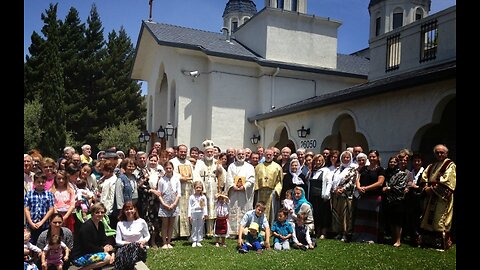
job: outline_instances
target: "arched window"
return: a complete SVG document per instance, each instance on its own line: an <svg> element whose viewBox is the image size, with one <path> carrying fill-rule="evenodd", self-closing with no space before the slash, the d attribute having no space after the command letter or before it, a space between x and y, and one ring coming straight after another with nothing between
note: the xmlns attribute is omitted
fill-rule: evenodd
<svg viewBox="0 0 480 270"><path fill-rule="evenodd" d="M424 15L423 9L419 7L419 8L416 9L415 16L415 21L419 20L423 18L423 13Z"/></svg>
<svg viewBox="0 0 480 270"><path fill-rule="evenodd" d="M298 0L291 0L291 11L298 11Z"/></svg>
<svg viewBox="0 0 480 270"><path fill-rule="evenodd" d="M403 26L403 10L400 8L396 8L393 13L393 22L392 29L395 29L399 27Z"/></svg>
<svg viewBox="0 0 480 270"><path fill-rule="evenodd" d="M231 31L232 33L236 31L238 28L238 22L235 18L235 20L232 20L231 25Z"/></svg>
<svg viewBox="0 0 480 270"><path fill-rule="evenodd" d="M284 1L282 0L277 0L277 8L279 8L283 9L284 7Z"/></svg>
<svg viewBox="0 0 480 270"><path fill-rule="evenodd" d="M381 17L377 17L375 23L375 36L376 36L380 35L381 27Z"/></svg>

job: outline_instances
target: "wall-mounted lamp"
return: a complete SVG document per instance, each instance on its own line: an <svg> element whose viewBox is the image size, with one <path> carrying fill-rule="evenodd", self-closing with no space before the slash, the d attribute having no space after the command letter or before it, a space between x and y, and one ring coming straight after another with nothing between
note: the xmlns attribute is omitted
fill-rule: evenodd
<svg viewBox="0 0 480 270"><path fill-rule="evenodd" d="M165 128L162 127L162 124L157 131L157 137L161 139L163 139L165 138L167 140L169 139L167 138L173 136L176 129L169 121Z"/></svg>
<svg viewBox="0 0 480 270"><path fill-rule="evenodd" d="M196 78L199 76L200 76L200 72L197 70L192 71L182 70L182 73L187 76L190 76Z"/></svg>
<svg viewBox="0 0 480 270"><path fill-rule="evenodd" d="M139 142L142 143L146 143L150 140L150 136L148 131L146 130L142 132L141 132L139 136L138 137Z"/></svg>
<svg viewBox="0 0 480 270"><path fill-rule="evenodd" d="M261 139L260 135L256 136L255 133L250 139L251 143L254 144L258 144L259 140Z"/></svg>
<svg viewBox="0 0 480 270"><path fill-rule="evenodd" d="M302 138L306 138L308 134L309 135L310 133L310 128L306 129L305 129L303 125L302 125L301 129L298 129L297 131L298 137Z"/></svg>

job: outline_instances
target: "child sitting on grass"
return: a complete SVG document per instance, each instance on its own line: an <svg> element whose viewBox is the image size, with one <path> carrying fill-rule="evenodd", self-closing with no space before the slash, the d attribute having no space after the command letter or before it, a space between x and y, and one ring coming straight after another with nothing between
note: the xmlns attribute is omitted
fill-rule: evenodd
<svg viewBox="0 0 480 270"><path fill-rule="evenodd" d="M297 222L295 227L293 231L293 248L298 249L303 249L301 250L313 249L314 247L313 243L311 239L308 227L304 224L306 217L305 219L305 214L299 214L297 217Z"/></svg>
<svg viewBox="0 0 480 270"><path fill-rule="evenodd" d="M248 233L244 242L239 250L239 253L245 254L246 253L250 250L255 250L257 254L261 254L262 253L264 240L262 235L259 232L259 227L258 223L254 222L252 222L248 228Z"/></svg>
<svg viewBox="0 0 480 270"><path fill-rule="evenodd" d="M288 209L283 208L278 211L277 215L277 219L271 229L272 233L274 237L274 250L290 250L290 240L292 237L293 231L292 227L289 222L286 221L288 213Z"/></svg>

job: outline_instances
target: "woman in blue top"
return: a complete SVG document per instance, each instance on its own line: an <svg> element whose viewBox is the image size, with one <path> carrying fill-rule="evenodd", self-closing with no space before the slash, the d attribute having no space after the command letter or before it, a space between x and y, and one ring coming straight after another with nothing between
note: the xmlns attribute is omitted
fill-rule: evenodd
<svg viewBox="0 0 480 270"><path fill-rule="evenodd" d="M294 212L292 215L293 219L296 221L298 217L302 214L305 216L305 224L308 228L310 234L313 234L314 230L313 208L311 203L306 200L305 196L305 192L303 188L298 186L294 188L294 194L293 198L294 206Z"/></svg>

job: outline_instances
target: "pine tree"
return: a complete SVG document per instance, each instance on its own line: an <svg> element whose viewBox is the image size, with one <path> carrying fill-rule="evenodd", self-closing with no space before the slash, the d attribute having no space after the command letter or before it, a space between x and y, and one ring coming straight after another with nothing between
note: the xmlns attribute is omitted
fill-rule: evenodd
<svg viewBox="0 0 480 270"><path fill-rule="evenodd" d="M31 102L34 100L39 98L39 84L42 80L42 72L44 68L42 66L44 59L42 59L42 55L44 55L45 41L38 33L34 31L31 36L31 44L28 49L30 54L26 56L26 61L24 65L24 102Z"/></svg>
<svg viewBox="0 0 480 270"><path fill-rule="evenodd" d="M81 56L85 48L85 24L81 23L78 12L75 8L71 7L60 28L60 55L64 73L65 103L65 111L67 116L67 120L66 124L67 130L74 130L79 126L80 110L84 103L85 95L82 91L82 77L80 71L80 66L83 65Z"/></svg>
<svg viewBox="0 0 480 270"><path fill-rule="evenodd" d="M72 7L63 22L57 19L57 5L50 4L49 8L41 17L44 23L41 34L33 32L31 36L32 43L24 65L24 104L38 100L43 110L37 126L41 128L42 136L39 148L45 155L58 156L65 145L67 136L72 145L90 143L96 153L98 144L103 140L101 131L123 124L137 126L144 124L137 121L144 116L146 111L139 84L129 78L133 63L134 47L122 26L117 35L114 29L108 36L108 44L104 39L102 23L93 3L86 23L81 23L77 10ZM32 137L31 142L25 142L25 146L39 144ZM31 117L33 122L37 118Z"/></svg>
<svg viewBox="0 0 480 270"><path fill-rule="evenodd" d="M104 128L108 123L96 121L98 116L104 113L106 108L97 106L100 92L99 80L103 79L102 60L105 55L103 29L99 14L94 3L92 6L89 17L87 19L87 25L85 35L85 48L81 54L82 61L81 70L82 84L81 89L85 96L79 111L78 127L76 127L77 137L90 144L94 147L99 144L99 140L98 132ZM94 151L97 149L91 149Z"/></svg>
<svg viewBox="0 0 480 270"><path fill-rule="evenodd" d="M42 30L46 40L42 58L44 61L42 64L44 69L43 80L40 84L40 101L43 107L40 120L40 126L45 133L41 139L40 149L45 156L56 158L61 155L61 150L65 145L66 136L65 117L65 113L63 101L65 93L62 67L59 54L59 32L60 22L57 18L57 5L50 4L49 8L46 12L46 15L42 13L42 19L45 24Z"/></svg>
<svg viewBox="0 0 480 270"><path fill-rule="evenodd" d="M102 81L102 86L103 90L101 94L102 102L108 110L103 114L99 115L99 121L104 121L117 125L122 122L130 122L137 121L145 113L145 109L139 105L142 101L140 85L130 78L130 72L133 64L134 50L133 45L130 39L127 35L124 28L122 26L118 34L114 30L109 33L105 60L103 63L103 69L105 73L105 77Z"/></svg>

